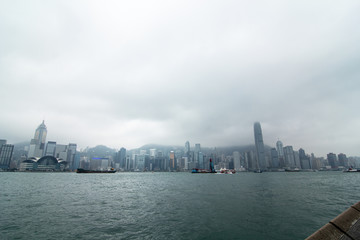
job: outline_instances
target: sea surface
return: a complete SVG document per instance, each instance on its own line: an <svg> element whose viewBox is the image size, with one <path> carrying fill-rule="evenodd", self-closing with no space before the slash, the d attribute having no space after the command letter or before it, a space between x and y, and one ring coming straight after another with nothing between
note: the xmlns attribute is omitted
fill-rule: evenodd
<svg viewBox="0 0 360 240"><path fill-rule="evenodd" d="M232 175L177 173L129 173L101 174L0 172L0 239L304 239L346 209L360 200L360 174L336 172L262 173L239 173Z"/></svg>

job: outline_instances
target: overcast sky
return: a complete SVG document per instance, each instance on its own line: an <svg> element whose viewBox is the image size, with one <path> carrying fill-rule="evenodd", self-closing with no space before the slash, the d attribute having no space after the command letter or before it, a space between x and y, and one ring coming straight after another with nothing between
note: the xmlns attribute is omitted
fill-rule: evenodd
<svg viewBox="0 0 360 240"><path fill-rule="evenodd" d="M102 144L115 148L135 148L150 143L183 145L188 139L192 147L196 142L208 147L250 144L254 143L253 122L261 122L265 145L275 146L277 139L297 150L301 147L321 157L330 152L360 156L360 2L356 0L334 1L330 0L304 1L273 0L229 1L109 1L32 1L0 0L0 138L12 143L30 140L44 118L48 131L47 140L64 144L75 142L80 148Z"/></svg>

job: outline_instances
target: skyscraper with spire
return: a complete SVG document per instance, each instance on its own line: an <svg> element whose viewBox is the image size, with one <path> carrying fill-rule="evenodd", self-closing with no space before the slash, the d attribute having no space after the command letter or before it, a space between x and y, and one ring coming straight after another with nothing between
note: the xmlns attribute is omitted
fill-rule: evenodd
<svg viewBox="0 0 360 240"><path fill-rule="evenodd" d="M255 122L254 125L254 136L255 140L256 152L258 163L258 169L262 170L266 170L266 166L265 155L264 145L262 133L261 126L259 122Z"/></svg>
<svg viewBox="0 0 360 240"><path fill-rule="evenodd" d="M31 139L30 146L28 154L28 158L35 157L39 158L43 156L44 152L46 139L47 133L47 129L43 119L41 124L38 127L35 132L34 137L35 138Z"/></svg>

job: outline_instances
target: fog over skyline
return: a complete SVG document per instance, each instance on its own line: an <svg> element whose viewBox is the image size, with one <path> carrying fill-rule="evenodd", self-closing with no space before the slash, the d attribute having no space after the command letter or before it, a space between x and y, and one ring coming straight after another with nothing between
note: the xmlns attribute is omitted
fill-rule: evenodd
<svg viewBox="0 0 360 240"><path fill-rule="evenodd" d="M278 139L297 150L301 148L318 156L324 156L330 152L360 156L360 61L360 1L257 1L98 1L2 1L0 3L0 97L1 103L0 138L12 143L31 140L38 125L44 120L48 130L47 140L65 144L70 142L77 143L80 148L102 144L114 148L136 148L149 143L183 145L188 139L193 147L196 142L208 147L254 144L253 123L260 121L265 144L274 147Z"/></svg>

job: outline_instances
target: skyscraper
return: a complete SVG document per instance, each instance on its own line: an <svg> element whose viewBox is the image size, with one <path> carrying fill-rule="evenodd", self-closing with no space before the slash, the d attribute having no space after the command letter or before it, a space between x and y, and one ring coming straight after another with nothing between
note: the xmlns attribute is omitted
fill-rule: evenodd
<svg viewBox="0 0 360 240"><path fill-rule="evenodd" d="M283 144L279 139L276 144L276 148L279 158L281 157L282 158L284 157Z"/></svg>
<svg viewBox="0 0 360 240"><path fill-rule="evenodd" d="M234 151L233 153L234 167L235 170L238 171L241 169L240 153L238 151Z"/></svg>
<svg viewBox="0 0 360 240"><path fill-rule="evenodd" d="M264 149L264 145L262 133L261 126L259 122L255 122L254 125L254 135L255 141L256 151L258 162L258 168L261 170L265 170L266 168L265 153Z"/></svg>
<svg viewBox="0 0 360 240"><path fill-rule="evenodd" d="M338 159L340 166L348 167L348 160L345 154L341 153L339 154L338 155Z"/></svg>
<svg viewBox="0 0 360 240"><path fill-rule="evenodd" d="M294 153L293 148L292 146L287 146L283 148L284 152L285 166L285 167L290 168L295 168L296 166Z"/></svg>
<svg viewBox="0 0 360 240"><path fill-rule="evenodd" d="M28 154L28 158L32 157L36 157L39 158L43 156L45 147L45 143L47 134L47 129L45 124L44 123L44 119L43 121L38 127L35 132L34 137L35 138L31 139L30 146Z"/></svg>
<svg viewBox="0 0 360 240"><path fill-rule="evenodd" d="M333 168L337 168L338 166L337 162L337 158L336 154L332 153L328 153L330 154L327 154L327 159L332 169Z"/></svg>
<svg viewBox="0 0 360 240"><path fill-rule="evenodd" d="M126 169L126 149L122 147L119 152L120 168L122 168ZM151 149L150 152L151 153L152 153Z"/></svg>
<svg viewBox="0 0 360 240"><path fill-rule="evenodd" d="M170 151L170 157L169 155L170 163L170 170L174 171L174 169L175 171L177 166L176 165L175 153L174 151Z"/></svg>
<svg viewBox="0 0 360 240"><path fill-rule="evenodd" d="M0 168L4 169L8 169L10 167L10 163L11 161L14 148L14 145L10 144L6 144L6 141L3 141L0 146Z"/></svg>
<svg viewBox="0 0 360 240"><path fill-rule="evenodd" d="M56 144L56 142L52 141L48 141L46 148L45 154L43 155L48 156L55 156Z"/></svg>
<svg viewBox="0 0 360 240"><path fill-rule="evenodd" d="M277 150L275 148L271 148L271 153L270 151L271 158L271 162L272 168L276 169L279 168L279 159Z"/></svg>
<svg viewBox="0 0 360 240"><path fill-rule="evenodd" d="M190 145L189 141L186 141L185 146L185 154L188 154L190 151Z"/></svg>

